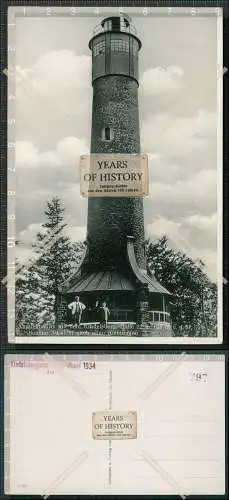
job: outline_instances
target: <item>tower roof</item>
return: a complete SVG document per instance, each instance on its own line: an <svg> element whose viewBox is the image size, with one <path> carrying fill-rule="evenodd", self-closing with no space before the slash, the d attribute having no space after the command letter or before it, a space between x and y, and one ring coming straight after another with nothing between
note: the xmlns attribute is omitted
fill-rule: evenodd
<svg viewBox="0 0 229 500"><path fill-rule="evenodd" d="M155 277L152 276L152 277L147 274L144 270L140 269L138 265L136 260L134 247L133 238L129 236L127 241L127 250L128 254L129 262L134 273L136 277L142 284L147 285L148 288L151 293L156 293L164 295L171 295L171 293L163 286L157 281Z"/></svg>
<svg viewBox="0 0 229 500"><path fill-rule="evenodd" d="M64 290L65 293L76 293L89 292L122 291L131 291L135 290L135 286L132 280L125 276L120 272L116 270L111 270L109 271L102 271L92 272L81 276L77 273L73 278L71 282Z"/></svg>
<svg viewBox="0 0 229 500"><path fill-rule="evenodd" d="M93 30L93 36L95 36L102 33L110 31L115 32L119 32L128 33L133 35L137 38L137 31L134 25L133 25L131 17L125 14L118 16L111 16L104 18L98 25L97 24Z"/></svg>
<svg viewBox="0 0 229 500"><path fill-rule="evenodd" d="M104 26L109 20L114 26L114 27L119 25L120 24L125 30L125 27L128 27L131 23L132 25L130 16L123 14L124 15L116 16L111 16L103 19L101 23L101 26Z"/></svg>

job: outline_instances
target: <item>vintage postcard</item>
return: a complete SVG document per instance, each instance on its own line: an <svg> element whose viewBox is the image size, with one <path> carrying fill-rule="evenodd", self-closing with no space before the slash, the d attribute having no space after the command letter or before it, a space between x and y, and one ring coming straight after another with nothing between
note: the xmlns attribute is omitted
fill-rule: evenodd
<svg viewBox="0 0 229 500"><path fill-rule="evenodd" d="M33 342L92 344L219 343L223 342L222 301L223 278L222 271L222 94L223 70L222 8L207 8L31 7L9 7L8 14L9 66L5 71L9 84L8 101L8 274L3 280L8 290L8 342L24 343Z"/></svg>
<svg viewBox="0 0 229 500"><path fill-rule="evenodd" d="M184 353L169 355L47 355L6 355L5 360L5 494L41 495L46 499L49 495L82 494L121 494L180 495L182 499L190 495L223 495L225 491L225 355L189 355Z"/></svg>

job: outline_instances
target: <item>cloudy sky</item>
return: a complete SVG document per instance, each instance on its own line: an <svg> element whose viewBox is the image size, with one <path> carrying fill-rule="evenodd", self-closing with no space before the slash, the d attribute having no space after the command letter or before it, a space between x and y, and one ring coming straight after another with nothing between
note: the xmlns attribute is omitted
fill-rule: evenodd
<svg viewBox="0 0 229 500"><path fill-rule="evenodd" d="M140 54L140 77L139 98L142 152L149 154L150 182L150 197L144 201L146 234L152 239L166 233L175 245L195 259L199 257L205 262L207 272L212 279L216 279L217 209L217 42L217 17L135 17L131 15L143 45ZM68 232L72 239L83 240L86 234L87 201L79 196L79 154L89 153L92 98L90 73L91 69L91 56L88 44L93 28L103 18L97 17L48 17L17 18L16 37L17 82L16 87L16 115L17 221L17 236L21 243L18 252L22 261L26 260L30 254L31 243L42 222L45 203L54 196L60 196L63 200L70 225Z"/></svg>

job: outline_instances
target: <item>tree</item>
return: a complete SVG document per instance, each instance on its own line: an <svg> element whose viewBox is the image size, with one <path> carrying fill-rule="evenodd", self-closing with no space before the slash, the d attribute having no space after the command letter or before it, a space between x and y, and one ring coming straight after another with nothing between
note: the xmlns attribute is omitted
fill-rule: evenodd
<svg viewBox="0 0 229 500"><path fill-rule="evenodd" d="M154 243L147 241L147 259L149 270L154 270L156 279L171 293L171 317L173 329L175 335L188 335L193 336L197 335L210 336L216 335L217 311L217 285L210 280L204 271L204 263L199 260L198 264L186 255L169 247L167 237L164 236Z"/></svg>
<svg viewBox="0 0 229 500"><path fill-rule="evenodd" d="M46 325L53 324L55 319L54 314L54 305L55 299L54 295L47 293L45 283L41 275L41 268L40 270L37 261L26 266L23 266L16 275L16 328L22 330L27 328L34 329L38 326L44 324Z"/></svg>
<svg viewBox="0 0 229 500"><path fill-rule="evenodd" d="M64 219L64 211L60 198L54 198L47 203L47 207L44 212L46 220L41 227L41 231L37 233L36 240L33 246L35 254L35 259L31 264L22 270L17 277L16 286L16 319L21 325L28 321L29 323L42 324L54 323L56 318L58 303L58 291L59 287L69 276L73 274L78 264L84 250L84 243L72 243L69 238L64 234L66 226Z"/></svg>

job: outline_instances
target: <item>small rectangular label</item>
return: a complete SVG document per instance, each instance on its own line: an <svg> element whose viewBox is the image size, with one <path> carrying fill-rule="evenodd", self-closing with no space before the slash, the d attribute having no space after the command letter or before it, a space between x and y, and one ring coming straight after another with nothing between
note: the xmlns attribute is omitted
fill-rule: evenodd
<svg viewBox="0 0 229 500"><path fill-rule="evenodd" d="M134 411L100 411L92 413L92 433L93 439L108 439L112 440L125 439L133 439L137 438L137 413Z"/></svg>
<svg viewBox="0 0 229 500"><path fill-rule="evenodd" d="M146 154L142 155L136 154L123 155L119 154L92 154L90 155L84 155L80 157L80 187L81 195L85 197L108 197L132 197L148 195L148 159Z"/></svg>

